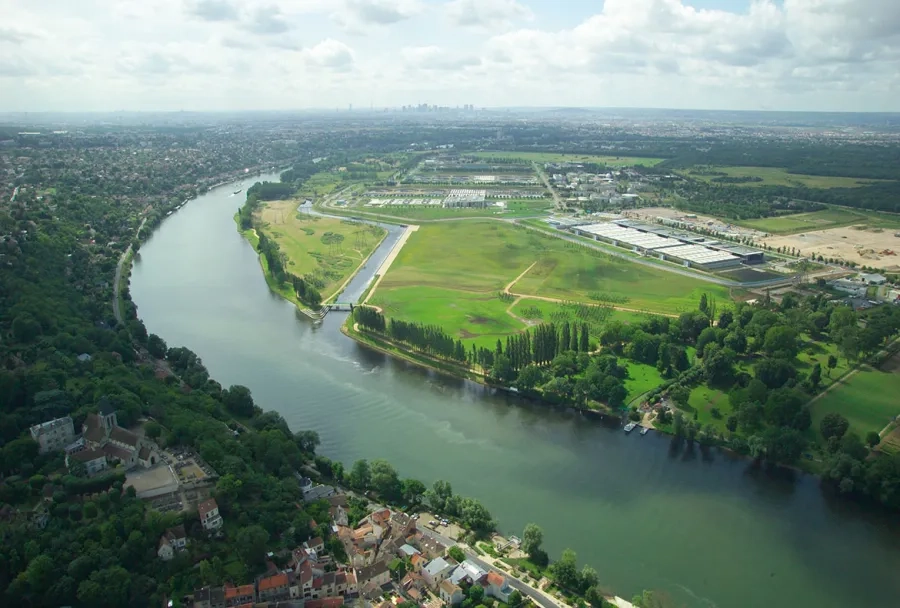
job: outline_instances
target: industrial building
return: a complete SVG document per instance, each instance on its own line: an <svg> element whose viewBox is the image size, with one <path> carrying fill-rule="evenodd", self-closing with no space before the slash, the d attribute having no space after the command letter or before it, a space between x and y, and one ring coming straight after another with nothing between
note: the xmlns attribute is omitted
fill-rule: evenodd
<svg viewBox="0 0 900 608"><path fill-rule="evenodd" d="M629 220L617 220L607 223L572 226L568 228L577 234L599 241L602 241L646 255L692 267L707 270L735 267L744 264L762 263L764 259L764 252L744 247L723 243L698 235L672 229L653 226Z"/></svg>
<svg viewBox="0 0 900 608"><path fill-rule="evenodd" d="M443 206L447 208L472 207L478 207L483 208L486 204L487 191L483 189L455 189L449 191L443 202Z"/></svg>

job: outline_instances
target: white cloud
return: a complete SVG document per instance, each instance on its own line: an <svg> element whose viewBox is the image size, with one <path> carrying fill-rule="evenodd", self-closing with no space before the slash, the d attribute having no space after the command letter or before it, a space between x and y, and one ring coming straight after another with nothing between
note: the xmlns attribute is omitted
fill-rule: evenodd
<svg viewBox="0 0 900 608"><path fill-rule="evenodd" d="M646 106L900 111L900 2L881 0L752 0L740 11L728 0L719 0L723 10L693 8L690 0L597 0L593 16L574 16L570 3L523 0L103 0L25 2L0 0L0 110L81 109L236 109L343 106L348 103L398 105L426 101L443 104ZM546 24L562 22L574 24L562 29ZM347 32L367 34L349 40ZM258 95L240 95L251 87ZM316 97L303 96L312 87Z"/></svg>
<svg viewBox="0 0 900 608"><path fill-rule="evenodd" d="M349 71L353 67L355 59L353 50L348 46L342 42L329 38L302 52L303 59L310 65L319 68L332 69L338 71Z"/></svg>
<svg viewBox="0 0 900 608"><path fill-rule="evenodd" d="M534 15L531 10L516 0L451 0L444 8L446 15L452 24L465 27L499 28L508 26L514 22L533 19Z"/></svg>

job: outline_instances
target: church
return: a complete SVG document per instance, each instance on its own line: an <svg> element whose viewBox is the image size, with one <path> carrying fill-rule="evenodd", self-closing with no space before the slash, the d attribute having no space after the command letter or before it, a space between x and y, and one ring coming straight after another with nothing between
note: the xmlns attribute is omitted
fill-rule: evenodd
<svg viewBox="0 0 900 608"><path fill-rule="evenodd" d="M148 438L139 436L128 430L118 426L115 410L108 400L102 399L100 405L100 413L88 415L82 427L83 437L86 449L94 453L100 452L104 455L109 466L113 466L117 463L121 463L126 470L139 466L147 468L156 464L160 459L155 443Z"/></svg>

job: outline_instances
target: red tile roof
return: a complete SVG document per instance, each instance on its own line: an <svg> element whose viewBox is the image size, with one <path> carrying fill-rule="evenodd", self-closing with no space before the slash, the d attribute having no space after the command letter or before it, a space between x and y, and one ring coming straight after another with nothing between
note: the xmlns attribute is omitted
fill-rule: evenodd
<svg viewBox="0 0 900 608"><path fill-rule="evenodd" d="M253 585L245 585L238 587L226 587L225 594L226 599L230 599L238 597L250 596L251 597L255 596L255 589Z"/></svg>
<svg viewBox="0 0 900 608"><path fill-rule="evenodd" d="M217 504L215 500L211 498L203 502L198 505L198 512L202 520L206 515L213 510L218 508Z"/></svg>
<svg viewBox="0 0 900 608"><path fill-rule="evenodd" d="M261 592L280 587L287 586L288 584L288 578L286 574L282 573L277 575L262 579L259 583L259 591Z"/></svg>
<svg viewBox="0 0 900 608"><path fill-rule="evenodd" d="M305 608L338 608L344 604L344 601L342 597L338 597L334 598L327 598L315 600L307 600L305 603Z"/></svg>
<svg viewBox="0 0 900 608"><path fill-rule="evenodd" d="M501 588L505 585L505 578L501 575L493 571L490 571L487 576L487 581L490 585L494 585Z"/></svg>

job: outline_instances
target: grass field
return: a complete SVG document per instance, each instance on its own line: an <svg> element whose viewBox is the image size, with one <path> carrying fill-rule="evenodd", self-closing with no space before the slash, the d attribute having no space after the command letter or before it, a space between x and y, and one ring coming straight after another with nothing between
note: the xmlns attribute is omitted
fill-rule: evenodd
<svg viewBox="0 0 900 608"><path fill-rule="evenodd" d="M846 382L812 404L811 411L813 422L813 429L818 439L822 440L819 429L820 422L825 415L832 412L841 413L850 423L850 430L864 439L869 431L879 432L896 416L900 415L900 400L896 399L900 391L900 373L877 370L868 367L849 378Z"/></svg>
<svg viewBox="0 0 900 608"><path fill-rule="evenodd" d="M688 404L697 414L697 422L703 426L711 423L721 434L726 431L726 421L733 411L727 394L717 389L711 388L705 385L701 385L696 387L691 391ZM714 414L713 410L718 410L718 416Z"/></svg>
<svg viewBox="0 0 900 608"><path fill-rule="evenodd" d="M625 382L625 387L628 392L625 402L627 404L638 397L662 384L664 380L654 366L631 361L627 361L628 377Z"/></svg>
<svg viewBox="0 0 900 608"><path fill-rule="evenodd" d="M869 214L857 212L849 209L830 208L821 211L773 217L736 221L734 223L741 226L773 234L820 230L859 223L865 223L870 221Z"/></svg>
<svg viewBox="0 0 900 608"><path fill-rule="evenodd" d="M617 301L622 306L669 313L695 307L703 291L712 294L723 303L728 299L727 290L698 280L644 267L506 223L473 220L424 224L410 238L372 297L371 304L383 307L388 317L439 325L452 335L487 346L504 336L541 322L589 319L593 329L609 319L635 321L641 317L636 313L610 311L608 307L581 306L577 303L596 305L598 297ZM514 302L499 298L503 289L531 267L512 289L514 293L557 298L566 302L549 302L526 298L515 305L512 311L521 321L506 312Z"/></svg>
<svg viewBox="0 0 900 608"><path fill-rule="evenodd" d="M780 186L818 188L849 188L863 186L885 180L876 180L845 177L820 176L790 173L786 170L781 168L742 166L732 167L713 166L709 167L699 167L694 170L724 173L729 177L740 178L760 178L761 181L751 181L735 184L726 184L724 185L757 186ZM705 175L688 170L683 172L690 177L712 183L718 183L713 180L719 175Z"/></svg>
<svg viewBox="0 0 900 608"><path fill-rule="evenodd" d="M479 152L465 155L483 158L506 158L531 161L541 163L559 163L563 162L576 163L593 163L616 167L622 167L639 165L646 166L654 166L666 159L657 158L572 154L532 152L489 151L487 152Z"/></svg>
<svg viewBox="0 0 900 608"><path fill-rule="evenodd" d="M288 259L287 269L293 274L310 277L319 282L320 290L324 299L329 298L358 267L380 242L385 234L384 229L350 221L299 214L296 210L297 201L279 201L266 204L258 213L263 225L262 230L277 242Z"/></svg>

